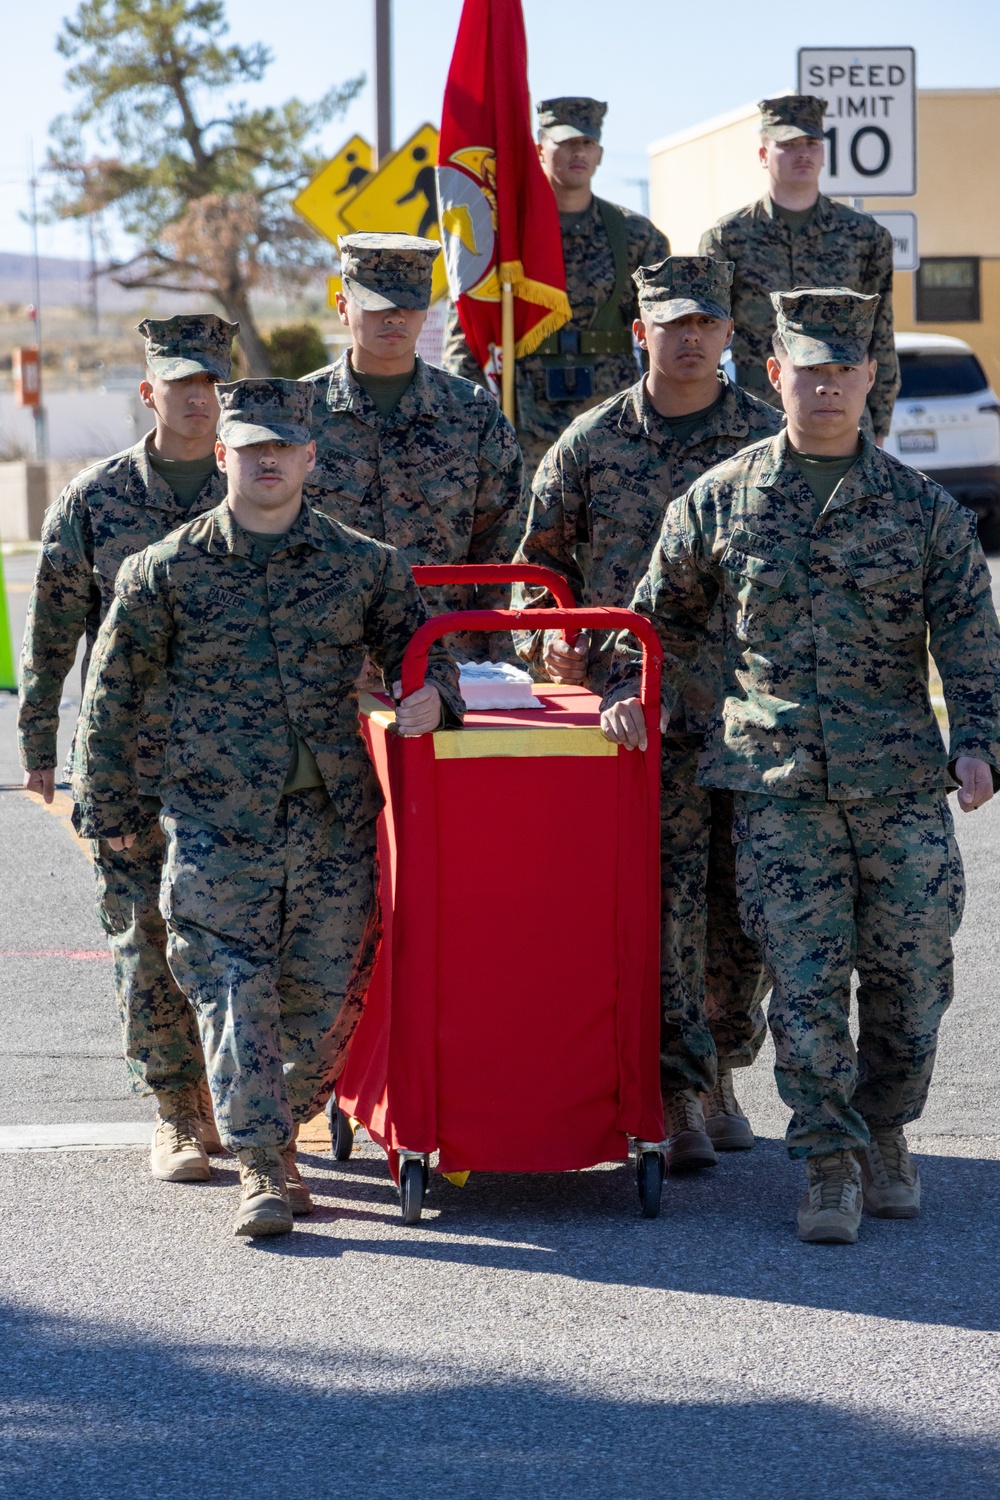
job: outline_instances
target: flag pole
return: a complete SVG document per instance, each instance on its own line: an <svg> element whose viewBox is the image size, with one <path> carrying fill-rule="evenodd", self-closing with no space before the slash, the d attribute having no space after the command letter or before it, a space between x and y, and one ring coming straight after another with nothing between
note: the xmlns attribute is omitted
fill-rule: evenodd
<svg viewBox="0 0 1000 1500"><path fill-rule="evenodd" d="M514 302L513 283L505 278L501 283L501 405L504 414L513 425L515 420L514 376L515 370Z"/></svg>

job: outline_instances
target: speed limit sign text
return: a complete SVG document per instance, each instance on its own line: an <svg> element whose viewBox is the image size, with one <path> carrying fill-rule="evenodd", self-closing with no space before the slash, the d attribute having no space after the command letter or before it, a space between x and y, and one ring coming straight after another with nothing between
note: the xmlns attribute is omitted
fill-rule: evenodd
<svg viewBox="0 0 1000 1500"><path fill-rule="evenodd" d="M822 193L835 196L910 196L916 193L916 104L915 53L913 48L810 48L798 50L799 93L821 96L827 103L824 123L827 146L825 168L819 184Z"/></svg>

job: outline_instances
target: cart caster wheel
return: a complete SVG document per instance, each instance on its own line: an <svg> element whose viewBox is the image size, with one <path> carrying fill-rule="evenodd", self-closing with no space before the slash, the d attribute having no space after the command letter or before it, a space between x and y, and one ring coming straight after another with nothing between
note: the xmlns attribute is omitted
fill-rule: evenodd
<svg viewBox="0 0 1000 1500"><path fill-rule="evenodd" d="M426 1167L422 1161L416 1158L409 1158L402 1164L399 1181L399 1190L403 1222L408 1225L415 1225L420 1221L424 1197L427 1189Z"/></svg>
<svg viewBox="0 0 1000 1500"><path fill-rule="evenodd" d="M351 1158L355 1137L350 1118L340 1109L335 1098L331 1098L327 1111L330 1126L332 1155L337 1162L345 1162Z"/></svg>
<svg viewBox="0 0 1000 1500"><path fill-rule="evenodd" d="M638 1153L636 1161L636 1177L642 1217L653 1220L659 1216L661 1203L661 1193L664 1176L664 1159L660 1151L647 1150Z"/></svg>

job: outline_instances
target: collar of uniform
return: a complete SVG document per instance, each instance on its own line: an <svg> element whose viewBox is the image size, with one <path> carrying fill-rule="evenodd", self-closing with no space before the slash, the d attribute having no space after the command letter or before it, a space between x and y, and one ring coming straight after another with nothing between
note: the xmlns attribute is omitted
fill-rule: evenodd
<svg viewBox="0 0 1000 1500"><path fill-rule="evenodd" d="M355 377L346 350L331 371L327 394L327 408L331 411L348 411L370 425L375 425L381 420L378 409ZM434 404L426 363L417 354L415 378L405 392L396 410L388 420L392 423L402 421L408 424L416 417L429 413L434 414Z"/></svg>
<svg viewBox="0 0 1000 1500"><path fill-rule="evenodd" d="M250 557L253 547L253 542L244 529L237 523L227 502L223 501L210 515L212 524L207 543L207 550L212 553L227 553L232 555ZM323 537L317 515L304 500L299 513L292 526L286 534L288 549L298 545L305 545L320 551L323 546Z"/></svg>
<svg viewBox="0 0 1000 1500"><path fill-rule="evenodd" d="M824 230L838 226L836 218L835 208L830 199L821 193L818 196L813 216L805 226L806 230L817 228ZM761 215L790 234L791 232L783 219L776 213L774 204L768 192L759 200L757 206Z"/></svg>
<svg viewBox="0 0 1000 1500"><path fill-rule="evenodd" d="M861 434L863 447L858 461L843 478L826 509L835 509L869 495L883 493L888 486L884 459L874 443L866 435ZM774 488L785 494L807 483L789 454L787 427L773 436L761 455L753 483L760 488Z"/></svg>
<svg viewBox="0 0 1000 1500"><path fill-rule="evenodd" d="M857 461L841 480L827 507L828 510L840 508L872 495L885 494L890 487L886 460L874 442L862 432L862 451Z"/></svg>
<svg viewBox="0 0 1000 1500"><path fill-rule="evenodd" d="M598 227L604 224L599 211L597 196L592 193L588 211L581 211L580 217L575 221L571 228L561 231L563 235L580 236L592 236Z"/></svg>
<svg viewBox="0 0 1000 1500"><path fill-rule="evenodd" d="M724 398L717 408L710 411L682 446L686 448L715 436L748 437L749 424L745 416L737 387L720 375L720 382L724 387ZM623 434L635 436L640 433L653 442L674 441L661 424L665 419L661 419L648 396L643 378L628 391L619 422L619 427Z"/></svg>
<svg viewBox="0 0 1000 1500"><path fill-rule="evenodd" d="M188 511L181 505L167 480L152 467L149 460L148 446L154 437L152 431L130 450L128 487L147 507L175 511L186 516Z"/></svg>

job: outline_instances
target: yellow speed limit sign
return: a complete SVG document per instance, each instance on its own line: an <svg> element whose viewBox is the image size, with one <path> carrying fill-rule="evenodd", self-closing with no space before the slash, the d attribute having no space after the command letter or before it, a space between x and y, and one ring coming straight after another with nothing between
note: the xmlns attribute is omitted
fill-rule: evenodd
<svg viewBox="0 0 1000 1500"><path fill-rule="evenodd" d="M342 207L341 216L347 230L377 232L400 232L441 240L435 174L439 130L429 123L423 125L401 146L384 160ZM435 263L431 300L436 300L448 292L443 255Z"/></svg>

